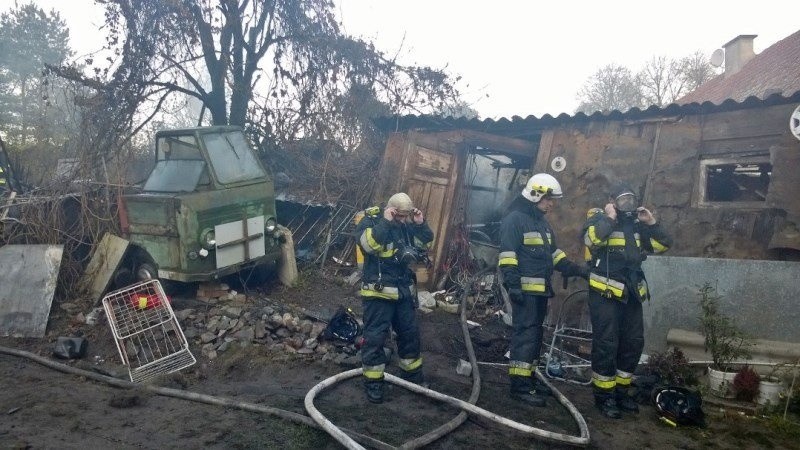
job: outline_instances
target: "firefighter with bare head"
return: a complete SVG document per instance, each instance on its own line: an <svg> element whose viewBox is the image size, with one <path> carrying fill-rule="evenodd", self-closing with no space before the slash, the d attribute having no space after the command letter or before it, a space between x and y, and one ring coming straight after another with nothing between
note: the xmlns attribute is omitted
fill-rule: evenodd
<svg viewBox="0 0 800 450"><path fill-rule="evenodd" d="M629 394L633 374L641 356L644 344L642 303L651 297L641 264L647 253L663 253L671 244L671 239L664 231L650 210L640 205L636 195L629 185L619 182L613 189L603 211L588 218L583 227L583 242L590 249L589 306L592 328L592 380L596 405L604 415L610 418L621 418L621 411L638 412L638 405Z"/></svg>
<svg viewBox="0 0 800 450"><path fill-rule="evenodd" d="M531 176L520 194L511 204L508 212L501 222L499 264L511 300L513 333L511 341L509 374L510 378L510 393L512 398L533 406L546 406L545 396L552 393L549 388L534 377L541 348L543 333L542 325L546 315L549 297L554 296L550 278L554 270L561 271L563 276L587 276L587 267L571 262L557 245L554 232L545 218L563 195L559 182L552 175L542 173Z"/></svg>
<svg viewBox="0 0 800 450"><path fill-rule="evenodd" d="M415 207L407 194L397 193L390 197L382 212L377 208L370 208L358 225L359 245L365 256L360 294L363 302L364 343L361 349L364 381L367 398L370 402L379 403L383 402L384 372L388 358L383 348L393 329L396 333L401 378L419 384L424 383L420 350L420 334L415 313L417 308L415 277L409 265L423 260L433 240L434 234L424 218L423 212Z"/></svg>

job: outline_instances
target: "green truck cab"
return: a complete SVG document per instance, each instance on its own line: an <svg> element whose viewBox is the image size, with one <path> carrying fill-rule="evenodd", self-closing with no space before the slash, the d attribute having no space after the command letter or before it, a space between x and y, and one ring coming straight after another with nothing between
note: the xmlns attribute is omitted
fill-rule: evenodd
<svg viewBox="0 0 800 450"><path fill-rule="evenodd" d="M277 227L274 186L270 174L260 163L241 128L228 126L207 127L161 131L156 134L156 164L139 193L123 196L120 212L121 226L124 236L130 243L126 255L115 277L118 283L155 278L183 282L209 281L250 268L263 271L276 267L280 259L283 238Z"/></svg>

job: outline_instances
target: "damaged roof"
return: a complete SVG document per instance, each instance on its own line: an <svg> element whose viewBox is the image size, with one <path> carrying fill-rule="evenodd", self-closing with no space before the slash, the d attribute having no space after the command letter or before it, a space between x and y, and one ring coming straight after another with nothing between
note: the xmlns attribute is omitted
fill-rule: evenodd
<svg viewBox="0 0 800 450"><path fill-rule="evenodd" d="M750 96L740 101L728 99L717 104L709 101L700 103L672 104L662 108L652 106L643 110L635 107L625 112L617 110L605 113L597 112L587 115L581 112L571 115L563 113L555 117L546 114L540 118L530 115L524 118L517 116L497 120L489 119L471 119L430 115L412 115L383 117L373 120L377 127L386 132L396 132L410 130L445 131L466 129L488 133L516 137L522 137L540 132L546 129L561 125L593 121L613 120L636 121L651 119L667 116L695 115L746 109L800 102L800 89L788 96L776 93L762 99L755 96Z"/></svg>

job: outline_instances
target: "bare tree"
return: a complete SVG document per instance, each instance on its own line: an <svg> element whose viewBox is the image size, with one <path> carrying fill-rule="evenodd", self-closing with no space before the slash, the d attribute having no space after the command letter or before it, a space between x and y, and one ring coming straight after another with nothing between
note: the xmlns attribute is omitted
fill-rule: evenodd
<svg viewBox="0 0 800 450"><path fill-rule="evenodd" d="M209 113L213 124L230 124L246 126L265 141L277 142L317 135L329 139L340 124L331 119L353 119L342 109L348 105L340 99L351 95L355 86L360 94L386 105L387 112L429 112L457 100L458 93L450 76L441 70L428 67L405 66L376 49L372 44L343 34L334 14L334 5L328 0L157 0L101 0L105 7L109 47L116 50L115 70L98 69L96 79L87 81L105 89L113 80L125 78L134 85L140 105L150 100L150 109L158 109L166 95L177 94L197 98Z"/></svg>
<svg viewBox="0 0 800 450"><path fill-rule="evenodd" d="M684 95L693 90L716 75L715 71L703 53L698 51L691 55L677 59L670 59L664 56L653 57L638 74L637 78L644 102L643 106L655 105L661 107L671 104Z"/></svg>
<svg viewBox="0 0 800 450"><path fill-rule="evenodd" d="M671 88L677 81L680 82L680 74L676 72L677 67L674 62L664 56L654 57L647 62L642 70L637 74L636 79L641 95L642 104L662 106L675 100L671 96Z"/></svg>
<svg viewBox="0 0 800 450"><path fill-rule="evenodd" d="M702 51L697 51L691 55L681 58L678 62L682 84L680 85L681 89L676 89L673 93L673 98L677 99L690 92L698 88L699 86L717 76L719 71L711 65L708 57Z"/></svg>
<svg viewBox="0 0 800 450"><path fill-rule="evenodd" d="M607 112L614 110L626 110L633 106L639 106L641 96L634 76L629 69L612 63L598 70L584 85L579 92L578 97L580 104L576 112L592 113L596 111Z"/></svg>
<svg viewBox="0 0 800 450"><path fill-rule="evenodd" d="M634 76L629 69L612 64L601 69L586 82L579 92L578 97L580 104L576 112L592 113L596 111L607 112L611 110L624 111L633 107L645 108L652 105L663 107L674 102L681 97L715 76L716 72L702 52L698 51L689 56L677 59L671 59L665 56L655 56L647 62L641 70Z"/></svg>

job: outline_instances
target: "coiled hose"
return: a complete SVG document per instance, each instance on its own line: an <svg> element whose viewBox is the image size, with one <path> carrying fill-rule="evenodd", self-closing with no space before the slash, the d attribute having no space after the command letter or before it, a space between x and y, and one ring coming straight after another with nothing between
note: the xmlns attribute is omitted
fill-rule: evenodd
<svg viewBox="0 0 800 450"><path fill-rule="evenodd" d="M462 298L460 304L460 320L474 377L472 394L467 402L406 381L390 374L384 374L385 380L433 399L438 400L463 410L457 417L441 427L419 438L403 444L402 448L416 448L416 444L432 442L448 433L465 420L457 421L466 411L522 432L551 442L564 443L577 446L587 446L590 441L588 427L583 417L569 400L554 387L536 370L536 376L546 385L551 388L559 403L566 407L579 427L580 435L576 436L553 432L529 426L509 419L486 410L475 405L479 392L480 377L474 351L466 322L466 314L465 310L467 289L462 289ZM331 422L314 407L314 400L317 394L339 382L363 374L360 368L340 373L317 384L305 396L305 407L311 417L320 427L348 449L363 449L363 447L346 433ZM479 272L473 279L477 279L483 272ZM457 422L455 426L449 427Z"/></svg>

